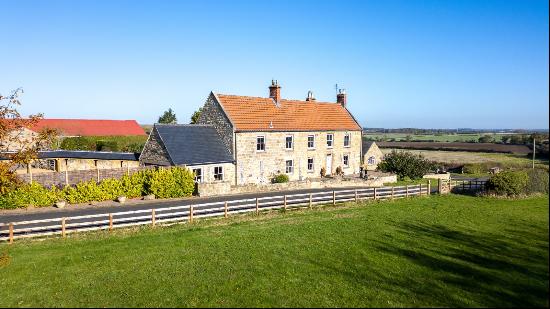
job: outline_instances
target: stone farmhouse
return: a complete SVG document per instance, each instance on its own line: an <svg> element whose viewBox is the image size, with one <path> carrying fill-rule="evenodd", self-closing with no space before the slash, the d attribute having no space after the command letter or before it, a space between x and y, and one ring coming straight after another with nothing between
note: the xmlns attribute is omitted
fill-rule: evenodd
<svg viewBox="0 0 550 309"><path fill-rule="evenodd" d="M310 92L305 100L293 100L283 99L281 95L281 87L275 80L269 87L269 97L255 97L210 93L207 99L198 122L204 125L211 125L217 132L222 142L234 160L235 170L233 184L239 185L268 183L275 174L286 173L291 181L320 177L321 169L326 169L326 175L333 175L339 167L345 175L358 174L361 166L362 128L347 109L347 99L345 91L339 91L336 102L318 102ZM190 152L198 144L187 144Z"/></svg>

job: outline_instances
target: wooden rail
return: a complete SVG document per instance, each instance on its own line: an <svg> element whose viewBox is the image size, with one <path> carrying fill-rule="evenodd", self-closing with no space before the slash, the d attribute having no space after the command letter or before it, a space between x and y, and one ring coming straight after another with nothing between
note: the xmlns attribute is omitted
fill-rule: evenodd
<svg viewBox="0 0 550 309"><path fill-rule="evenodd" d="M261 197L177 206L129 211L68 217L0 223L0 241L7 241L12 244L14 239L58 235L65 236L70 233L86 231L101 230L111 231L115 228L143 225L150 225L184 223L191 223L198 218L221 217L226 218L230 215L250 212L258 214L260 211L306 207L311 208L315 205L348 202L356 202L369 199L377 200L403 198L411 196L429 195L430 186L414 185L403 186L355 189L334 190L310 193Z"/></svg>

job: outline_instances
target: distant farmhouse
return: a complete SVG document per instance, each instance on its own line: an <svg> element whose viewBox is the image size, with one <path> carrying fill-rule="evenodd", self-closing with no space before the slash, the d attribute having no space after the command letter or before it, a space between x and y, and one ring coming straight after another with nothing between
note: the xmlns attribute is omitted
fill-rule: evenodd
<svg viewBox="0 0 550 309"><path fill-rule="evenodd" d="M347 97L345 91L339 91L336 102L318 102L310 92L304 101L283 99L281 95L281 86L275 81L271 81L268 98L219 94L211 92L205 103L197 125L182 126L172 125L155 125L140 157L141 164L162 166L173 165L185 165L194 169L197 175L201 175L201 181L227 181L234 185L255 184L268 183L274 175L281 173L287 174L290 180L300 180L319 177L322 168L326 169L326 175L334 174L338 167L347 175L359 173L361 164L362 128L347 109Z"/></svg>

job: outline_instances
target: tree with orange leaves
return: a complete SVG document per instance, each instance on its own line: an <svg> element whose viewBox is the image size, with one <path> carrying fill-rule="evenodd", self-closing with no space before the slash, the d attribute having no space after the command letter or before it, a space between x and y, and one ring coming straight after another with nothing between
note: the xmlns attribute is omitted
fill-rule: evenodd
<svg viewBox="0 0 550 309"><path fill-rule="evenodd" d="M9 95L5 96L0 95L0 154L5 160L0 161L0 194L4 194L15 187L20 183L14 170L19 165L23 164L27 165L38 158L38 151L49 148L57 138L57 131L53 129L45 129L39 132L25 135L24 132L43 118L42 114L31 115L27 118L23 118L17 109L21 104L19 97L23 92L22 88L18 88ZM18 145L17 149L10 151L10 146L15 144Z"/></svg>

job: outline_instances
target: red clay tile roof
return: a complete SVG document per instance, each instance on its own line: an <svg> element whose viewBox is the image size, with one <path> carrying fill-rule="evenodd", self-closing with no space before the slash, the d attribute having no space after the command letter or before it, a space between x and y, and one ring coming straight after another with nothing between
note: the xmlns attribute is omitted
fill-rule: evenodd
<svg viewBox="0 0 550 309"><path fill-rule="evenodd" d="M146 135L145 131L139 125L135 120L99 120L77 119L41 119L37 124L30 128L33 131L39 131L44 128L54 128L59 130L61 136L118 136L141 135Z"/></svg>
<svg viewBox="0 0 550 309"><path fill-rule="evenodd" d="M337 103L331 103L314 101L280 100L278 108L273 99L256 97L216 94L217 98L230 119L233 123L236 131L315 131L338 130L361 130L361 128L347 110Z"/></svg>

